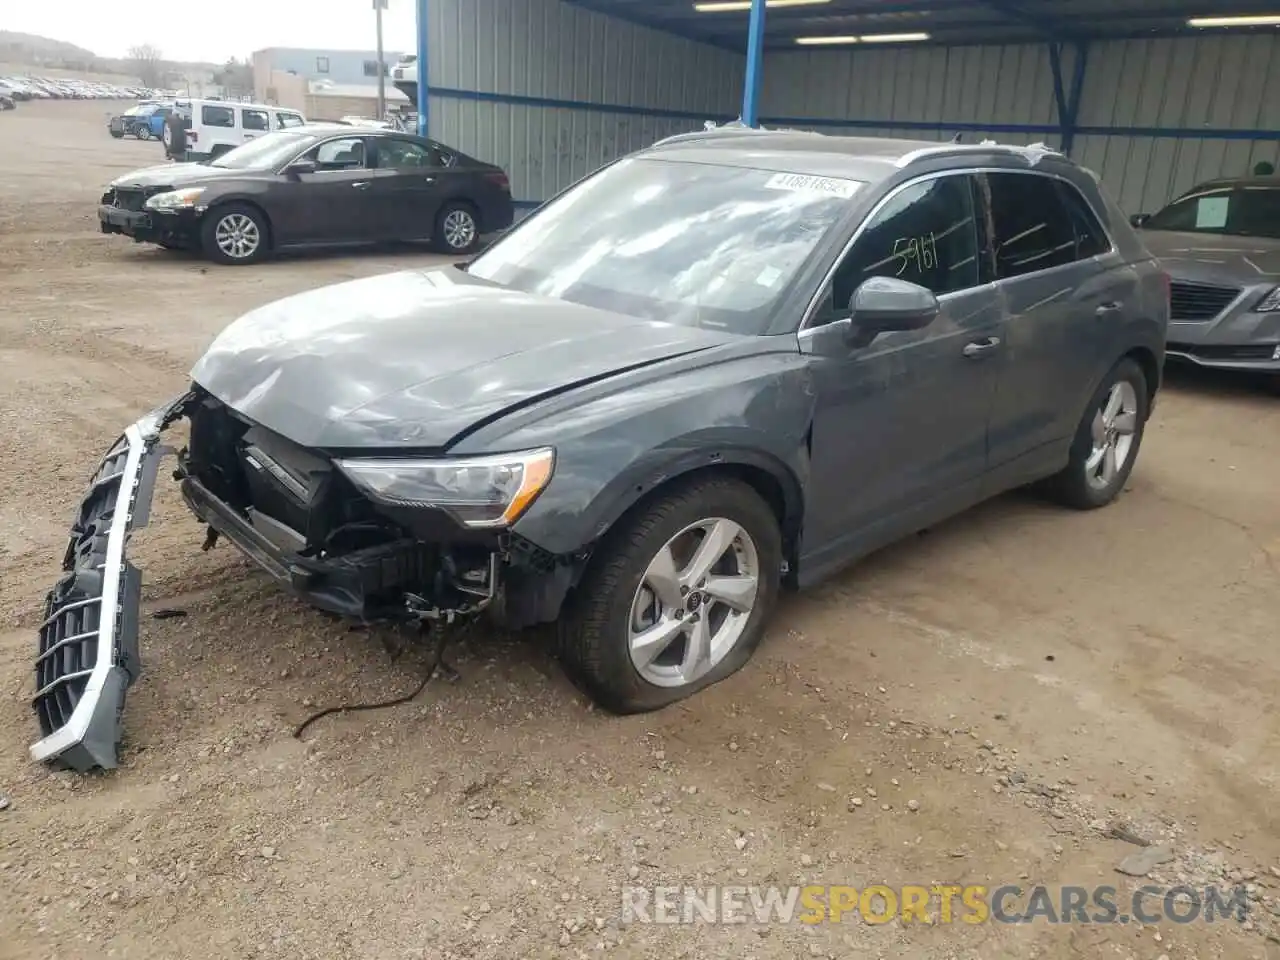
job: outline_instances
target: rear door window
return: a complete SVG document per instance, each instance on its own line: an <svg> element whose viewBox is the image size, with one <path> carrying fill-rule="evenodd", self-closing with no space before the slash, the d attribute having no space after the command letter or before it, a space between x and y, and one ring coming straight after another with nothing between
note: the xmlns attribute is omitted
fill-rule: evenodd
<svg viewBox="0 0 1280 960"><path fill-rule="evenodd" d="M383 138L378 140L378 167L387 169L410 170L439 167L431 149L421 144L397 138Z"/></svg>
<svg viewBox="0 0 1280 960"><path fill-rule="evenodd" d="M277 116L280 129L303 126L304 122L303 118L298 114L281 112Z"/></svg>
<svg viewBox="0 0 1280 960"><path fill-rule="evenodd" d="M201 123L205 126L233 129L235 128L235 111L229 107L209 105L203 105L201 109Z"/></svg>
<svg viewBox="0 0 1280 960"><path fill-rule="evenodd" d="M987 177L993 228L993 245L998 278L1006 279L1069 264L1077 261L1080 247L1076 221L1058 188L1056 179L1039 174L1021 173L988 173Z"/></svg>
<svg viewBox="0 0 1280 960"><path fill-rule="evenodd" d="M253 131L269 131L269 117L266 111L258 110L245 109L241 111L241 120L243 129Z"/></svg>

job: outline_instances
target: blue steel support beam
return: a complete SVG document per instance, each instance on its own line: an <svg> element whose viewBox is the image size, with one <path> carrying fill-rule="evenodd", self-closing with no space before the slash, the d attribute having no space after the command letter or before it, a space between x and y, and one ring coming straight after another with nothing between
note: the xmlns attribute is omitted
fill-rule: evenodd
<svg viewBox="0 0 1280 960"><path fill-rule="evenodd" d="M1049 50L1055 100L1060 131L1062 151L1069 155L1072 149L1078 126L1078 117L1087 63L1088 42L1078 41L1073 45L1074 53L1073 72L1069 92L1064 82L1061 57L1063 44L1050 41Z"/></svg>
<svg viewBox="0 0 1280 960"><path fill-rule="evenodd" d="M1088 58L1089 45L1086 40L1075 43L1075 57L1071 87L1067 100L1067 111L1065 120L1062 146L1063 152L1069 155L1074 144L1074 138L1078 129L1078 122Z"/></svg>
<svg viewBox="0 0 1280 960"><path fill-rule="evenodd" d="M752 0L750 15L742 114L741 121L752 128L758 126L758 112L760 95L762 84L765 26L765 0Z"/></svg>
<svg viewBox="0 0 1280 960"><path fill-rule="evenodd" d="M429 41L428 22L428 0L416 0L416 23L417 59L415 64L418 76L417 89L417 131L419 136L424 137L428 136L429 127L428 106L428 86L429 80L428 45Z"/></svg>

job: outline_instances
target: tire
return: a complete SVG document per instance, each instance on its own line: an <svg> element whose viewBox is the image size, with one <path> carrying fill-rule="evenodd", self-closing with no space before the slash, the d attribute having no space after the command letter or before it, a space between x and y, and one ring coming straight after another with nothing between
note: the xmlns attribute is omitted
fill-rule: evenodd
<svg viewBox="0 0 1280 960"><path fill-rule="evenodd" d="M201 249L210 260L227 265L246 265L258 262L266 256L270 248L270 229L266 216L257 208L243 203L228 203L206 211L201 226Z"/></svg>
<svg viewBox="0 0 1280 960"><path fill-rule="evenodd" d="M442 207L436 218L432 242L433 248L439 252L454 255L471 253L478 246L480 237L478 218L475 207L467 202L453 201Z"/></svg>
<svg viewBox="0 0 1280 960"><path fill-rule="evenodd" d="M143 141L149 141L151 138L151 132L149 127L140 125L135 128L135 135L138 140Z"/></svg>
<svg viewBox="0 0 1280 960"><path fill-rule="evenodd" d="M109 130L110 136L115 139L121 139L125 136L122 130Z"/></svg>
<svg viewBox="0 0 1280 960"><path fill-rule="evenodd" d="M1131 358L1123 358L1107 375L1087 406L1072 443L1068 465L1048 481L1047 490L1058 502L1075 509L1096 509L1111 503L1124 488L1138 457L1149 410L1148 384L1142 368ZM1118 404L1119 413L1114 419L1108 416L1109 404Z"/></svg>
<svg viewBox="0 0 1280 960"><path fill-rule="evenodd" d="M727 677L745 665L758 645L778 596L783 544L778 521L770 507L748 485L730 478L710 478L680 487L634 510L606 535L593 557L560 622L559 654L570 677L597 704L616 715L645 712L665 707ZM730 569L703 579L755 576L755 594L745 611L736 611L689 579L688 587L679 585L678 577L691 573L693 548L706 541L708 527L717 531L729 547L717 556ZM632 651L634 633L656 626L658 619L669 625L666 639L649 649L653 659ZM662 602L651 567L665 553L671 561L667 604ZM690 656L695 623L702 623L709 656L695 660Z"/></svg>

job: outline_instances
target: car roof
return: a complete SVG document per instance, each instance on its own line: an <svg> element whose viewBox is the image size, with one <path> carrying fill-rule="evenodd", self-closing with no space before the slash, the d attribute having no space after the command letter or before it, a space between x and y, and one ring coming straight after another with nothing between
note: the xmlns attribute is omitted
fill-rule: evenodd
<svg viewBox="0 0 1280 960"><path fill-rule="evenodd" d="M973 144L877 137L837 136L801 130L769 130L733 124L666 138L641 153L671 159L770 170L814 176L850 178L871 182L882 180L919 160L956 158L971 163L978 157L1018 157L1033 165L1046 158L1076 168L1064 155L1041 144L1022 146L985 141Z"/></svg>
<svg viewBox="0 0 1280 960"><path fill-rule="evenodd" d="M1206 189L1238 187L1245 188L1265 188L1280 189L1280 176L1274 175L1220 178L1200 183L1183 194L1182 196Z"/></svg>

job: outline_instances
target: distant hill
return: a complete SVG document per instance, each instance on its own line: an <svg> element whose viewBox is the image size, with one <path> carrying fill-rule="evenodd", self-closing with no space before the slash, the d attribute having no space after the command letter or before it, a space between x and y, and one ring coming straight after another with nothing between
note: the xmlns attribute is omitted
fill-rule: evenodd
<svg viewBox="0 0 1280 960"><path fill-rule="evenodd" d="M70 43L41 36L11 31L0 30L0 61L9 69L15 66L42 68L47 71L62 72L70 71L80 75L91 74L100 79L114 78L119 82L136 82L143 71L138 63L129 59L100 57L92 51ZM156 61L159 70L154 78L157 82L180 88L192 78L210 78L220 67L214 64L165 61Z"/></svg>
<svg viewBox="0 0 1280 960"><path fill-rule="evenodd" d="M73 44L40 36L4 30L0 30L0 59L5 61L80 70L100 69L100 59L91 51Z"/></svg>

